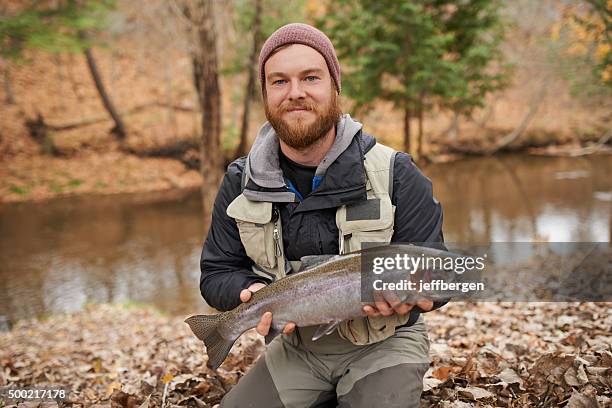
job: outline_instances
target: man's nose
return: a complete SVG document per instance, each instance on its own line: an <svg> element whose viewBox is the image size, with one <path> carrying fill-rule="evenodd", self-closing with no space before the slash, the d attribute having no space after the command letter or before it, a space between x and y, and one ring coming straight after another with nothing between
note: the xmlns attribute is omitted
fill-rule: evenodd
<svg viewBox="0 0 612 408"><path fill-rule="evenodd" d="M290 81L290 88L288 98L291 100L303 99L306 96L304 91L302 87L301 81L300 81L296 79Z"/></svg>

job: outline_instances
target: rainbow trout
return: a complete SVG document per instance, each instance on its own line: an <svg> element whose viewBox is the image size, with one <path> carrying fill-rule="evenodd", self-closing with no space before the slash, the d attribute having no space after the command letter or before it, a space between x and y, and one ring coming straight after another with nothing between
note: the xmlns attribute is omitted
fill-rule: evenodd
<svg viewBox="0 0 612 408"><path fill-rule="evenodd" d="M394 244L341 255L308 256L303 258L301 271L278 280L254 293L249 302L241 304L233 310L213 315L194 315L185 320L195 335L204 342L209 359L207 364L214 369L218 368L225 359L234 343L243 332L256 326L264 312L272 312L273 318L269 333L265 338L267 344L282 331L286 323L295 322L298 327L320 325L313 337L313 341L331 333L341 321L363 316L361 286L362 282L361 263L364 251L377 251L371 256L380 257L394 257L399 253L423 261L427 258L455 259L462 256L448 252L419 246ZM431 270L422 267L412 271L403 268L386 270L379 275L372 273L373 279L383 275L386 282L408 280L417 282L423 278L432 279ZM402 301L414 301L418 298L428 298L434 300L448 299L454 293L428 290L417 293L414 291L404 291L396 292ZM447 269L437 274L448 282L453 280L453 271Z"/></svg>

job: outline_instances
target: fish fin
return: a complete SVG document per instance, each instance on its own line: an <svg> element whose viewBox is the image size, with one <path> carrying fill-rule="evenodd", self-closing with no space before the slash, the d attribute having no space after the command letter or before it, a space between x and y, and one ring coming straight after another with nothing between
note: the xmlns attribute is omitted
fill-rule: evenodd
<svg viewBox="0 0 612 408"><path fill-rule="evenodd" d="M309 256L305 256L300 259L301 263L302 263L299 271L303 271L314 267L330 260L338 256L339 255L311 255Z"/></svg>
<svg viewBox="0 0 612 408"><path fill-rule="evenodd" d="M237 338L231 339L227 339L222 336L218 329L221 324L223 313L215 315L195 315L188 318L185 321L190 327L193 333L205 344L208 357L208 366L213 369L217 369L223 362L227 356Z"/></svg>
<svg viewBox="0 0 612 408"><path fill-rule="evenodd" d="M317 331L313 334L312 341L315 341L319 339L325 335L327 335L331 334L336 327L340 324L340 321L333 321L326 324L322 324L318 327Z"/></svg>
<svg viewBox="0 0 612 408"><path fill-rule="evenodd" d="M280 334L281 334L282 330L277 328L273 325L271 325L269 329L268 333L265 337L265 344L268 345L274 338Z"/></svg>

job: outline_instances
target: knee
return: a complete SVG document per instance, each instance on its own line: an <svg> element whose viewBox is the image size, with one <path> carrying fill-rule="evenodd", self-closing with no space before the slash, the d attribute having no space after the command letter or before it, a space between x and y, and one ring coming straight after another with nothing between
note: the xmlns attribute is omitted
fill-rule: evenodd
<svg viewBox="0 0 612 408"><path fill-rule="evenodd" d="M348 408L380 406L389 407L410 407L418 408L423 387L423 378L429 366L428 363L412 363L410 364L402 364L381 369L362 378L355 382L347 394L338 397L338 408Z"/></svg>
<svg viewBox="0 0 612 408"><path fill-rule="evenodd" d="M266 364L264 356L262 356L243 378L224 396L220 403L220 408L244 408L248 407L257 408L282 408L283 406Z"/></svg>

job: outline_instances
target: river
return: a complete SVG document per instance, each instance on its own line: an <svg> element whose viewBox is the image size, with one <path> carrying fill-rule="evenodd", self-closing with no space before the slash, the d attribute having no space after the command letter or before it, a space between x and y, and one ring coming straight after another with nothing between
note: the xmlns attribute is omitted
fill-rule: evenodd
<svg viewBox="0 0 612 408"><path fill-rule="evenodd" d="M79 310L89 303L112 302L132 302L152 304L169 313L190 314L208 309L199 295L199 257L204 237L204 231L199 194L193 193L185 195L159 194L95 197L70 197L39 203L21 203L0 206L0 315L13 320ZM612 233L612 156L592 156L580 158L559 158L510 155L500 157L470 158L455 162L427 166L422 170L433 182L435 195L444 207L444 235L448 242L484 243L542 240L562 242L610 242Z"/></svg>

